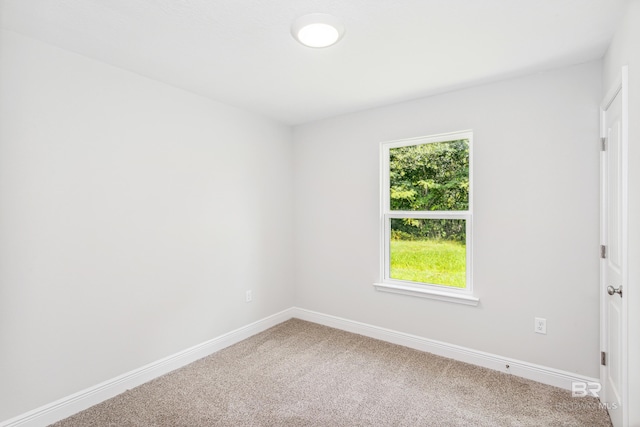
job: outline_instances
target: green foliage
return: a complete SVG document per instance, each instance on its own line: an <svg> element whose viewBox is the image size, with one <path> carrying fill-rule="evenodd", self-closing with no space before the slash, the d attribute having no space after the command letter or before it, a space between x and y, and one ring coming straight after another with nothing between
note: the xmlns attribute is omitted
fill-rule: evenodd
<svg viewBox="0 0 640 427"><path fill-rule="evenodd" d="M413 240L436 239L462 242L466 242L466 224L464 219L426 219L404 218L391 218L391 240Z"/></svg>
<svg viewBox="0 0 640 427"><path fill-rule="evenodd" d="M390 210L417 211L461 211L468 210L469 204L469 145L468 140L449 141L394 148L390 150L389 166L390 170ZM405 219L391 228L412 235L414 239L423 238L436 238L462 241L465 235L464 220L423 220Z"/></svg>
<svg viewBox="0 0 640 427"><path fill-rule="evenodd" d="M466 284L466 248L463 243L439 240L392 240L390 250L391 257L390 276L394 279L464 288Z"/></svg>

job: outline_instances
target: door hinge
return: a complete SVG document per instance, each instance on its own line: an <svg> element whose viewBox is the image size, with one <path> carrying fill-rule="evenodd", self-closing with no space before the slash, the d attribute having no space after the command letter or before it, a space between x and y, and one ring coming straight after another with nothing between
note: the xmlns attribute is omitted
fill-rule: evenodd
<svg viewBox="0 0 640 427"><path fill-rule="evenodd" d="M601 364L602 366L606 366L606 352L602 351L601 352Z"/></svg>
<svg viewBox="0 0 640 427"><path fill-rule="evenodd" d="M601 245L600 248L600 258L605 259L606 257L606 247L605 245Z"/></svg>
<svg viewBox="0 0 640 427"><path fill-rule="evenodd" d="M600 142L601 140L601 151L606 151L606 137L601 137Z"/></svg>

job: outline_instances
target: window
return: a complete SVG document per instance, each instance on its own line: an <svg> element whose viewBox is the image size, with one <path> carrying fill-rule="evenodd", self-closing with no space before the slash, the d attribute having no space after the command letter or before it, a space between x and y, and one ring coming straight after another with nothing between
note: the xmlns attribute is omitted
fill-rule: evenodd
<svg viewBox="0 0 640 427"><path fill-rule="evenodd" d="M472 216L472 132L467 131L412 139L381 143L381 199L382 283L376 283L376 288L380 290L477 305L478 299L472 295L471 270Z"/></svg>

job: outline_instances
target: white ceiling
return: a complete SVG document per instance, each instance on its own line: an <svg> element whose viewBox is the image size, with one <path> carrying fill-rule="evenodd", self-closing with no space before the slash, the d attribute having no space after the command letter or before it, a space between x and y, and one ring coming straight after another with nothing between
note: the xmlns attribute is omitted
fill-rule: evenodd
<svg viewBox="0 0 640 427"><path fill-rule="evenodd" d="M627 0L13 0L1 0L3 27L142 75L293 125L345 113L411 99L500 79L583 62L599 58L604 54ZM290 26L296 17L311 12L331 13L343 20L346 30L344 38L335 46L324 49L309 49L297 43L290 34Z"/></svg>

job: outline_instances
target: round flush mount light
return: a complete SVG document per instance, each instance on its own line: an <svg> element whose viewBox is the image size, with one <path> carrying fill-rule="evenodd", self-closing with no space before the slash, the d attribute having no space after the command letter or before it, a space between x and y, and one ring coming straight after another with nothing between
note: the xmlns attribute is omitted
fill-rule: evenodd
<svg viewBox="0 0 640 427"><path fill-rule="evenodd" d="M318 13L315 13L302 16L295 20L291 28L291 32L294 38L302 44L309 47L316 48L322 48L330 46L338 42L344 34L344 27L338 18L328 14Z"/></svg>

